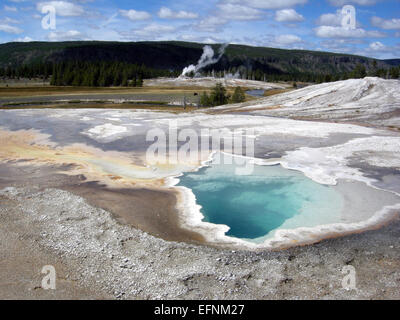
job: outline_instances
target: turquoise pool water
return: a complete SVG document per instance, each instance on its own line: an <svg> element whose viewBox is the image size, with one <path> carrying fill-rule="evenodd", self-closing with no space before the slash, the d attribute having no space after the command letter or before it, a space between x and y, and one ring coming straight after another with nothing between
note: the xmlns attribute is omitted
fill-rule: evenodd
<svg viewBox="0 0 400 320"><path fill-rule="evenodd" d="M211 166L205 167L194 173L187 173L182 176L178 185L190 188L196 197L197 204L202 206L201 212L204 216L204 221L219 224L229 225L230 230L226 235L238 238L259 242L273 236L276 230L283 229L292 229L300 227L312 227L325 224L340 222L343 205L343 196L332 187L319 184L306 177L300 172L285 169L280 166L255 166L253 174L245 176L235 175L236 166L232 164L212 164Z"/></svg>

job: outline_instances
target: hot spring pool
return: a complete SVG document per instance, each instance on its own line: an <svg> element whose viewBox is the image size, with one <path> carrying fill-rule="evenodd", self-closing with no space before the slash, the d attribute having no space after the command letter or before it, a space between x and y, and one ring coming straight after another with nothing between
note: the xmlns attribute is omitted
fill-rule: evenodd
<svg viewBox="0 0 400 320"><path fill-rule="evenodd" d="M300 227L311 227L340 222L344 204L343 195L332 187L316 183L299 172L285 169L280 166L263 166L255 165L253 173L249 175L235 175L236 164L212 164L195 172L187 173L180 177L179 186L190 188L195 195L197 204L201 206L201 212L204 217L203 221L215 224L227 225L231 228L225 235L258 243L273 236L278 229L294 229Z"/></svg>

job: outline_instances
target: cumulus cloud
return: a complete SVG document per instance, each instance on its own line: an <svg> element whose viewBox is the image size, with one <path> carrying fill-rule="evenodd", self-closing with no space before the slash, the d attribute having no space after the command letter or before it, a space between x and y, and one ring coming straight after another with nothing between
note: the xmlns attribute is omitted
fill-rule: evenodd
<svg viewBox="0 0 400 320"><path fill-rule="evenodd" d="M217 10L214 15L210 15L203 19L194 26L196 30L207 32L215 32L220 31L220 29L230 21L247 21L258 20L262 19L265 15L263 11L245 5L233 3L229 3L234 1L228 0L222 2L217 5Z"/></svg>
<svg viewBox="0 0 400 320"><path fill-rule="evenodd" d="M220 9L219 15L223 17L227 17L231 20L247 21L252 20L257 20L261 18L263 13L260 10L256 9L250 7L237 4L226 3L224 4L220 4L218 5L219 11Z"/></svg>
<svg viewBox="0 0 400 320"><path fill-rule="evenodd" d="M147 20L151 18L151 16L148 12L144 11L137 11L132 9L130 10L120 10L120 14L124 17L125 17L133 21L140 21Z"/></svg>
<svg viewBox="0 0 400 320"><path fill-rule="evenodd" d="M76 30L71 30L69 31L64 32L62 31L50 32L48 36L48 40L51 41L65 41L82 40L83 36L84 35L80 32Z"/></svg>
<svg viewBox="0 0 400 320"><path fill-rule="evenodd" d="M374 51L384 51L386 50L386 46L380 42L378 41L376 42L370 43L369 48Z"/></svg>
<svg viewBox="0 0 400 320"><path fill-rule="evenodd" d="M161 7L158 13L158 15L159 17L165 19L194 19L198 18L198 14L192 12L182 11L184 10L178 11L173 11L169 8L165 7Z"/></svg>
<svg viewBox="0 0 400 320"><path fill-rule="evenodd" d="M178 39L184 41L195 42L211 44L222 43L225 41L222 39L211 36L203 36L191 34L184 34L179 36L178 35Z"/></svg>
<svg viewBox="0 0 400 320"><path fill-rule="evenodd" d="M387 36L383 33L378 31L369 31L359 28L353 29L349 29L341 27L329 26L320 26L315 29L315 33L318 37L325 38L365 38L369 37L374 38L379 38Z"/></svg>
<svg viewBox="0 0 400 320"><path fill-rule="evenodd" d="M138 36L143 37L154 37L162 35L167 33L167 34L172 32L176 30L176 27L168 25L164 25L153 23L142 28L134 30L133 33Z"/></svg>
<svg viewBox="0 0 400 320"><path fill-rule="evenodd" d="M288 45L296 43L302 42L302 39L299 37L295 35L287 34L283 35L280 35L275 37L275 42L279 45Z"/></svg>
<svg viewBox="0 0 400 320"><path fill-rule="evenodd" d="M43 7L47 6L51 6L55 8L56 12L56 15L66 17L70 17L79 16L83 15L85 11L84 10L82 6L74 4L74 3L63 1L51 1L47 2L42 2L38 3L36 7L38 11L42 12Z"/></svg>
<svg viewBox="0 0 400 320"><path fill-rule="evenodd" d="M386 20L375 16L371 18L371 24L376 27L387 30L400 30L400 19L390 19Z"/></svg>
<svg viewBox="0 0 400 320"><path fill-rule="evenodd" d="M332 51L343 52L348 52L353 51L353 52L357 49L358 45L364 44L367 42L363 39L328 39L330 40L325 40L320 42L321 46L328 49Z"/></svg>
<svg viewBox="0 0 400 320"><path fill-rule="evenodd" d="M323 14L316 20L316 24L318 25L329 26L342 26L342 20L343 18L342 9L338 9L335 13L331 13ZM359 21L359 20L356 19L356 26L358 27L362 27L362 26Z"/></svg>
<svg viewBox="0 0 400 320"><path fill-rule="evenodd" d="M26 36L22 38L18 38L13 41L15 42L29 42L33 41L33 39L27 36Z"/></svg>
<svg viewBox="0 0 400 320"><path fill-rule="evenodd" d="M23 30L17 27L8 25L6 24L0 24L0 31L13 34L19 34L23 32Z"/></svg>
<svg viewBox="0 0 400 320"><path fill-rule="evenodd" d="M304 21L304 17L293 9L282 9L284 10L280 10L276 11L275 16L275 20L279 22L299 22Z"/></svg>
<svg viewBox="0 0 400 320"><path fill-rule="evenodd" d="M332 14L334 13L323 14L318 18L316 22L318 25L329 26L341 26L342 16L341 11L336 12L338 13Z"/></svg>
<svg viewBox="0 0 400 320"><path fill-rule="evenodd" d="M368 47L361 54L378 57L383 59L398 58L398 53L400 50L400 44L395 45L393 46L389 46L377 41L378 42L374 42L370 43Z"/></svg>
<svg viewBox="0 0 400 320"><path fill-rule="evenodd" d="M210 16L200 21L195 27L201 31L210 32L215 32L219 30L222 26L228 23L228 20L217 16Z"/></svg>
<svg viewBox="0 0 400 320"><path fill-rule="evenodd" d="M239 4L261 9L283 9L292 7L296 5L303 4L307 3L307 0L225 0L222 2L226 3Z"/></svg>
<svg viewBox="0 0 400 320"><path fill-rule="evenodd" d="M316 36L323 38L335 38L339 39L352 38L381 38L386 36L385 33L373 30L369 31L369 30L362 29L358 23L355 29L346 28L342 26L342 20L343 16L340 8L334 13L330 13L321 15L316 21L316 24L321 25L314 29Z"/></svg>

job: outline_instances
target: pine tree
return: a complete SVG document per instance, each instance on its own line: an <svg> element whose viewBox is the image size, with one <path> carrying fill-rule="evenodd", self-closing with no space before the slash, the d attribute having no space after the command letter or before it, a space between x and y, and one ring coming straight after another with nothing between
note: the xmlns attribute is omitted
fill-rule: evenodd
<svg viewBox="0 0 400 320"><path fill-rule="evenodd" d="M142 87L143 85L143 81L142 76L140 73L136 82L136 86L138 87Z"/></svg>
<svg viewBox="0 0 400 320"><path fill-rule="evenodd" d="M210 98L212 105L215 106L224 105L228 103L230 98L226 91L226 89L221 83L217 83L215 87L213 89Z"/></svg>
<svg viewBox="0 0 400 320"><path fill-rule="evenodd" d="M113 80L113 86L120 86L122 81L122 79L120 73L116 72L115 72Z"/></svg>
<svg viewBox="0 0 400 320"><path fill-rule="evenodd" d="M366 70L365 66L361 64L357 64L353 71L350 74L350 78L355 78L357 79L366 77Z"/></svg>
<svg viewBox="0 0 400 320"><path fill-rule="evenodd" d="M393 79L398 79L399 77L400 72L398 71L400 71L400 67L396 68L397 67L394 67L390 69L390 77Z"/></svg>
<svg viewBox="0 0 400 320"><path fill-rule="evenodd" d="M245 94L241 87L236 87L231 99L232 103L240 103L245 101Z"/></svg>
<svg viewBox="0 0 400 320"><path fill-rule="evenodd" d="M127 87L128 85L128 77L127 72L124 72L123 75L121 84L123 87Z"/></svg>
<svg viewBox="0 0 400 320"><path fill-rule="evenodd" d="M210 99L209 95L205 92L204 91L200 98L200 105L204 107L210 107L212 104L210 100Z"/></svg>

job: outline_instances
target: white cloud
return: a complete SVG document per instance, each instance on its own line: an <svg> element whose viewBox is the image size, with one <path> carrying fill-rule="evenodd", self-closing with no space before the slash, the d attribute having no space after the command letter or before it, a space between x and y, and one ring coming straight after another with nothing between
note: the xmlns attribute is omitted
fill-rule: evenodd
<svg viewBox="0 0 400 320"><path fill-rule="evenodd" d="M56 11L56 15L66 17L80 16L84 14L84 8L80 6L73 3L68 2L64 1L51 1L47 2L41 2L37 4L37 10L41 12L44 6L50 6L54 7Z"/></svg>
<svg viewBox="0 0 400 320"><path fill-rule="evenodd" d="M400 50L400 44L399 44L392 46L387 46L380 42L373 42L362 52L360 53L364 55L377 57L383 59L399 58L398 53Z"/></svg>
<svg viewBox="0 0 400 320"><path fill-rule="evenodd" d="M195 27L200 30L202 31L209 32L215 32L219 30L222 26L228 23L228 20L217 16L210 16L200 21Z"/></svg>
<svg viewBox="0 0 400 320"><path fill-rule="evenodd" d="M335 13L322 14L316 21L316 24L324 26L342 26L342 20L343 18L342 9L338 9ZM356 26L358 27L362 27L362 26L359 21L359 20L356 19Z"/></svg>
<svg viewBox="0 0 400 320"><path fill-rule="evenodd" d="M5 24L10 24L8 23L16 24L20 23L20 21L7 17L4 17L6 18L0 20L0 23Z"/></svg>
<svg viewBox="0 0 400 320"><path fill-rule="evenodd" d="M225 3L234 0L226 0L217 5L217 12L213 15L208 16L202 20L194 26L197 30L208 32L215 32L220 31L221 27L225 25L231 21L244 21L259 20L263 17L264 13L263 11L240 4Z"/></svg>
<svg viewBox="0 0 400 320"><path fill-rule="evenodd" d="M387 30L396 29L400 30L400 19L390 19L386 20L375 16L371 18L371 24L376 27Z"/></svg>
<svg viewBox="0 0 400 320"><path fill-rule="evenodd" d="M364 44L366 40L360 39L328 39L330 40L326 40L319 42L322 46L330 51L341 52L354 52L357 48L360 45Z"/></svg>
<svg viewBox="0 0 400 320"><path fill-rule="evenodd" d="M224 0L225 3L239 4L261 9L283 9L292 7L296 5L303 4L307 3L308 0Z"/></svg>
<svg viewBox="0 0 400 320"><path fill-rule="evenodd" d="M369 48L374 51L384 51L386 50L386 46L380 42L378 41L376 42L370 43Z"/></svg>
<svg viewBox="0 0 400 320"><path fill-rule="evenodd" d="M198 18L198 14L181 10L182 11L173 11L169 8L165 7L163 7L159 10L158 15L159 17L165 19L194 19Z"/></svg>
<svg viewBox="0 0 400 320"><path fill-rule="evenodd" d="M362 39L352 39L346 38L348 39L333 39L325 40L321 42L325 47L330 45L331 43L333 46L344 45L354 45L365 44L366 42L366 40Z"/></svg>
<svg viewBox="0 0 400 320"><path fill-rule="evenodd" d="M387 36L383 33L378 31L367 31L363 29L359 28L353 29L349 29L341 27L329 26L320 26L315 29L315 33L318 37L325 38L367 38L365 37L379 38Z"/></svg>
<svg viewBox="0 0 400 320"><path fill-rule="evenodd" d="M142 28L134 30L133 33L138 36L145 37L154 37L162 35L168 33L170 33L176 30L176 27L168 25L163 25L159 24L153 23Z"/></svg>
<svg viewBox="0 0 400 320"><path fill-rule="evenodd" d="M295 35L287 34L283 35L280 35L275 37L275 42L279 45L288 45L296 43L302 42L302 39L299 37Z"/></svg>
<svg viewBox="0 0 400 320"><path fill-rule="evenodd" d="M140 21L147 20L151 18L151 16L148 12L142 11L137 11L132 9L130 10L120 10L120 14L125 17L133 21Z"/></svg>
<svg viewBox="0 0 400 320"><path fill-rule="evenodd" d="M220 11L218 15L224 18L228 18L230 20L239 20L243 21L256 20L260 19L263 13L260 10L256 9L246 6L234 4L227 3L225 4L219 4L218 7Z"/></svg>
<svg viewBox="0 0 400 320"><path fill-rule="evenodd" d="M334 6L341 6L353 4L360 5L372 5L378 2L380 0L329 0L330 4L331 4Z"/></svg>
<svg viewBox="0 0 400 320"><path fill-rule="evenodd" d="M29 42L33 41L33 39L27 36L26 36L22 38L18 38L13 41L15 42Z"/></svg>
<svg viewBox="0 0 400 320"><path fill-rule="evenodd" d="M5 11L12 12L16 12L19 10L15 7L12 7L5 5L4 8Z"/></svg>
<svg viewBox="0 0 400 320"><path fill-rule="evenodd" d="M194 42L212 44L217 43L221 43L225 42L225 40L211 36L203 36L191 34L184 34L179 36L178 35L178 39L184 41Z"/></svg>
<svg viewBox="0 0 400 320"><path fill-rule="evenodd" d="M321 15L317 20L316 22L318 25L329 26L341 26L342 16L341 12L339 10L336 14L330 13Z"/></svg>
<svg viewBox="0 0 400 320"><path fill-rule="evenodd" d="M51 41L65 41L82 40L83 38L83 34L80 32L76 30L71 30L69 31L64 32L62 31L50 32L48 36L48 39Z"/></svg>
<svg viewBox="0 0 400 320"><path fill-rule="evenodd" d="M275 20L279 22L299 22L304 21L304 17L293 9L282 9L284 10L280 10L275 13Z"/></svg>
<svg viewBox="0 0 400 320"><path fill-rule="evenodd" d="M6 24L0 24L0 31L13 34L19 34L23 32L23 30L17 27L8 25Z"/></svg>

